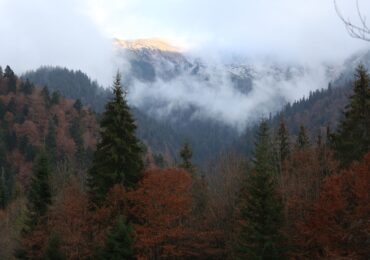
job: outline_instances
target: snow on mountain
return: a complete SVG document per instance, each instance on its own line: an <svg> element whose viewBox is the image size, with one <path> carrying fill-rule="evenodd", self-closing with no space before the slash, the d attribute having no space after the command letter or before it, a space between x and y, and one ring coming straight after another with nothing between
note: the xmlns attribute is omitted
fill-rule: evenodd
<svg viewBox="0 0 370 260"><path fill-rule="evenodd" d="M344 68L338 65L317 64L315 65L285 64L273 61L253 62L248 62L248 59L240 59L234 63L228 63L216 62L194 56L164 41L157 39L143 39L130 41L116 40L118 57L125 63L121 66L129 91L129 100L147 113L160 118L181 118L182 112L186 111L189 120L196 118L205 118L215 120L230 126L241 128L250 123L279 110L285 104L309 95L310 91L327 87L329 83L340 76Z"/></svg>

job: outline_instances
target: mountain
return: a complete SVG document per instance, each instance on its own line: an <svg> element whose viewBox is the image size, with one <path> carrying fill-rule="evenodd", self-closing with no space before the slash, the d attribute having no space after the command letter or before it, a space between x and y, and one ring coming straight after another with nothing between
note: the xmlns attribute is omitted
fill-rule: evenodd
<svg viewBox="0 0 370 260"><path fill-rule="evenodd" d="M330 81L335 94L337 86L348 85L352 77L354 68L359 61L366 62L368 53L360 53L341 64L313 67L296 64L286 64L269 61L257 62L243 58L220 61L212 61L192 55L185 50L159 39L128 40L115 40L117 59L123 74L123 81L128 93L128 99L138 123L138 135L153 153L165 155L176 160L181 146L185 141L189 141L193 147L194 161L203 167L207 160L215 159L221 153L240 140L239 136L245 132L246 126L252 125L263 117L277 113L283 108L287 117L296 118L291 124L294 133L298 118L302 119L305 124L312 122L312 129L329 125L335 125L338 115L326 115L326 111L335 110L345 103L346 94L341 93L340 101L336 101L335 95L328 98L325 91L314 92L318 89L326 89ZM34 71L28 72L22 76L38 84L47 85L53 91L57 90L66 97L81 99L83 103L90 106L97 112L101 112L111 92L99 86L96 82L92 82L84 73L63 68L44 67ZM322 109L307 106L313 103L312 98L319 100L326 99L325 103L316 106ZM323 117L313 114L303 116L305 109L323 113ZM331 118L329 123L324 117Z"/></svg>
<svg viewBox="0 0 370 260"><path fill-rule="evenodd" d="M98 127L95 115L90 110L74 100L64 98L55 92L51 94L47 89L33 84L27 80L20 80L8 66L6 74L0 76L0 160L1 178L5 178L6 186L6 198L9 199L14 191L14 183L20 184L19 188L23 189L27 186L32 170L34 160L40 150L46 149L53 168L75 166L74 171L78 172L85 168L91 159L92 153L95 148L98 132Z"/></svg>

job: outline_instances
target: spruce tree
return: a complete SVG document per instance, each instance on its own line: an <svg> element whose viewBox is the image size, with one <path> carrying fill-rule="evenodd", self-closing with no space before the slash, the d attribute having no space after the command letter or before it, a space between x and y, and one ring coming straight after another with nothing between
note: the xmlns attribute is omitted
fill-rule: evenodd
<svg viewBox="0 0 370 260"><path fill-rule="evenodd" d="M350 97L350 101L345 110L343 117L340 122L336 133L331 136L332 145L335 151L336 156L344 167L348 166L352 161L361 159L370 149L370 95L369 76L366 69L363 65L359 65L356 71L353 91L353 95Z"/></svg>
<svg viewBox="0 0 370 260"><path fill-rule="evenodd" d="M307 132L304 126L302 125L301 124L297 139L296 143L296 147L299 149L304 149L308 147L309 147L310 143L309 138L307 134Z"/></svg>
<svg viewBox="0 0 370 260"><path fill-rule="evenodd" d="M133 246L133 240L131 236L132 230L131 226L125 223L124 219L120 216L115 227L108 233L106 242L104 247L98 254L98 259L108 259L113 260L130 259L134 259Z"/></svg>
<svg viewBox="0 0 370 260"><path fill-rule="evenodd" d="M46 153L43 151L41 151L34 165L33 173L29 188L27 206L27 226L25 230L27 232L32 230L46 213L51 202L51 193L49 181L50 171L49 162Z"/></svg>
<svg viewBox="0 0 370 260"><path fill-rule="evenodd" d="M182 147L180 151L181 162L179 166L189 172L193 174L195 170L193 165L191 161L192 157L192 149L189 143L187 142L185 142Z"/></svg>
<svg viewBox="0 0 370 260"><path fill-rule="evenodd" d="M1 167L0 170L0 209L4 209L6 205L6 187L5 178L4 167Z"/></svg>
<svg viewBox="0 0 370 260"><path fill-rule="evenodd" d="M56 234L52 234L50 238L49 239L44 255L44 260L62 260L66 259L66 256L61 252L60 245L61 244L60 237Z"/></svg>
<svg viewBox="0 0 370 260"><path fill-rule="evenodd" d="M6 66L5 70L4 77L7 78L8 82L8 92L16 92L16 80L17 80L15 75L12 69L8 66Z"/></svg>
<svg viewBox="0 0 370 260"><path fill-rule="evenodd" d="M49 155L50 160L53 165L54 166L57 160L57 151L56 132L56 128L54 120L49 120L48 128L48 132L46 136L45 141L46 150Z"/></svg>
<svg viewBox="0 0 370 260"><path fill-rule="evenodd" d="M88 183L90 195L92 202L97 203L104 201L107 193L115 184L122 184L128 188L134 188L140 179L143 167L142 154L142 150L139 141L135 135L136 126L123 92L121 86L121 79L118 72L113 87L114 98L108 102L100 123L101 127L100 135L101 137L94 155L92 166L89 171Z"/></svg>
<svg viewBox="0 0 370 260"><path fill-rule="evenodd" d="M241 227L238 243L238 257L241 259L284 259L282 243L283 239L281 231L283 224L283 209L281 200L276 191L276 186L273 167L271 157L271 148L267 122L263 121L260 125L257 135L257 141L255 146L254 171L248 176L244 192L243 201L240 210L241 219L244 223Z"/></svg>
<svg viewBox="0 0 370 260"><path fill-rule="evenodd" d="M80 99L77 99L74 104L73 107L79 112L81 112L82 107L83 107L82 103Z"/></svg>
<svg viewBox="0 0 370 260"><path fill-rule="evenodd" d="M3 70L1 66L0 67L0 80L3 76Z"/></svg>

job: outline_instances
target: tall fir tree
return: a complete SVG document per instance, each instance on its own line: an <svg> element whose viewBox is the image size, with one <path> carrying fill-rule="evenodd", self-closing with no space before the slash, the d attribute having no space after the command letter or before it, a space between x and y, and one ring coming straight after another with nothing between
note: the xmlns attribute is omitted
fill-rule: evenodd
<svg viewBox="0 0 370 260"><path fill-rule="evenodd" d="M101 137L94 155L92 166L89 171L88 184L91 201L98 204L103 202L109 190L116 184L122 184L127 188L132 188L136 186L137 182L141 179L143 167L142 154L142 149L139 141L135 135L136 126L123 92L121 86L121 78L118 72L114 82L113 90L114 96L112 100L108 102L100 123L101 127L100 135Z"/></svg>
<svg viewBox="0 0 370 260"><path fill-rule="evenodd" d="M304 149L308 147L309 147L310 143L308 135L305 127L303 126L305 125L301 125L300 128L299 132L297 137L296 146L298 149Z"/></svg>
<svg viewBox="0 0 370 260"><path fill-rule="evenodd" d="M104 247L98 254L97 259L124 260L134 259L133 244L133 240L131 235L132 229L130 225L125 222L124 217L120 216L115 227L107 234L107 239Z"/></svg>
<svg viewBox="0 0 370 260"><path fill-rule="evenodd" d="M45 138L45 144L46 150L49 156L51 162L54 167L57 160L57 150L56 133L56 129L55 120L51 119L52 120L49 120L48 128L48 132Z"/></svg>
<svg viewBox="0 0 370 260"><path fill-rule="evenodd" d="M3 76L3 70L1 66L0 67L0 80Z"/></svg>
<svg viewBox="0 0 370 260"><path fill-rule="evenodd" d="M276 167L279 174L281 174L283 170L284 161L289 157L290 153L290 149L289 134L283 115L282 115L279 123L278 130L275 137L274 156L275 154L274 158L276 163Z"/></svg>
<svg viewBox="0 0 370 260"><path fill-rule="evenodd" d="M51 202L51 192L50 185L49 181L51 172L47 155L45 151L41 151L34 165L33 173L29 188L28 194L27 209L27 218L26 227L24 231L27 232L32 231L34 227L38 224L41 219L46 213Z"/></svg>
<svg viewBox="0 0 370 260"><path fill-rule="evenodd" d="M47 244L44 255L44 260L65 260L66 258L65 254L61 251L61 241L59 235L55 234L51 234L51 235Z"/></svg>
<svg viewBox="0 0 370 260"><path fill-rule="evenodd" d="M191 161L192 157L192 150L191 145L187 142L185 142L182 147L180 151L181 162L179 166L187 171L192 174L194 174L195 170L195 168L192 163Z"/></svg>
<svg viewBox="0 0 370 260"><path fill-rule="evenodd" d="M17 79L16 76L13 71L9 66L6 66L4 76L7 79L8 83L8 92L11 92L15 93L16 91L16 83Z"/></svg>
<svg viewBox="0 0 370 260"><path fill-rule="evenodd" d="M283 212L282 201L277 193L274 172L271 157L271 148L267 121L263 121L260 125L257 135L257 141L255 147L254 169L247 179L244 191L243 201L240 210L240 214L242 223L239 236L237 252L239 259L284 259L283 241L284 241L281 229L283 225Z"/></svg>
<svg viewBox="0 0 370 260"><path fill-rule="evenodd" d="M5 170L3 166L0 166L0 209L5 209L6 203L6 191L5 174Z"/></svg>
<svg viewBox="0 0 370 260"><path fill-rule="evenodd" d="M350 98L349 104L347 105L342 118L338 126L337 132L331 135L331 142L337 158L343 167L349 166L352 161L361 159L370 149L370 95L369 76L366 69L363 65L359 65L356 71L353 90L353 94Z"/></svg>

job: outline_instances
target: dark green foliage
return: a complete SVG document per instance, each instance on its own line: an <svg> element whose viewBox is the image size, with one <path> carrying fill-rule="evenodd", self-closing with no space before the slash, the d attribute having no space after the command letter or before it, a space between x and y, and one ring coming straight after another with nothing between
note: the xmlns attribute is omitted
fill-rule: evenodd
<svg viewBox="0 0 370 260"><path fill-rule="evenodd" d="M17 147L17 136L15 132L13 131L9 131L11 132L7 132L5 136L5 140L6 148L8 151L11 151Z"/></svg>
<svg viewBox="0 0 370 260"><path fill-rule="evenodd" d="M81 100L79 99L77 99L74 104L73 107L79 112L80 112L83 106Z"/></svg>
<svg viewBox="0 0 370 260"><path fill-rule="evenodd" d="M284 118L282 117L279 125L278 134L278 144L280 157L280 161L282 162L287 159L290 154L290 150L289 133L287 128L285 122Z"/></svg>
<svg viewBox="0 0 370 260"><path fill-rule="evenodd" d="M195 169L191 161L192 157L192 149L189 143L187 142L185 142L180 151L181 162L179 166L184 169L190 173L194 173Z"/></svg>
<svg viewBox="0 0 370 260"><path fill-rule="evenodd" d="M46 213L48 208L51 203L51 193L50 189L49 178L51 173L50 171L49 162L46 154L43 150L39 155L34 165L33 174L31 179L28 193L27 210L27 219L25 231L27 232L32 230Z"/></svg>
<svg viewBox="0 0 370 260"><path fill-rule="evenodd" d="M125 223L124 219L120 216L115 227L108 233L106 242L104 247L98 254L98 259L122 260L127 259L134 259L133 246L133 240L131 236L132 232L131 226Z"/></svg>
<svg viewBox="0 0 370 260"><path fill-rule="evenodd" d="M97 112L103 112L106 103L112 94L110 90L99 86L96 82L91 80L87 75L80 71L74 71L59 67L42 67L34 71L28 72L22 78L29 78L31 82L40 85L47 85L50 91L58 91L63 96L67 98L76 99L74 100L80 99L82 104L89 105Z"/></svg>
<svg viewBox="0 0 370 260"><path fill-rule="evenodd" d="M16 98L12 97L9 102L6 109L7 111L12 113L15 114L16 114L17 110L17 106L15 100L15 99Z"/></svg>
<svg viewBox="0 0 370 260"><path fill-rule="evenodd" d="M21 83L20 87L20 91L28 95L33 93L34 86L27 78L26 81Z"/></svg>
<svg viewBox="0 0 370 260"><path fill-rule="evenodd" d="M114 97L106 106L106 110L103 115L101 121L101 138L94 156L92 166L89 171L88 184L92 201L96 203L100 203L104 200L107 193L115 184L122 184L129 188L133 188L140 179L143 167L142 154L142 150L139 141L135 135L136 126L122 91L120 76L118 73L114 83Z"/></svg>
<svg viewBox="0 0 370 260"><path fill-rule="evenodd" d="M304 126L302 125L301 124L297 139L296 143L296 147L299 149L304 149L308 147L309 147L310 144L308 135L306 130Z"/></svg>
<svg viewBox="0 0 370 260"><path fill-rule="evenodd" d="M1 66L0 67L0 80L3 76L3 70Z"/></svg>
<svg viewBox="0 0 370 260"><path fill-rule="evenodd" d="M49 120L48 128L48 132L45 139L45 144L46 150L53 165L56 163L57 159L57 152L56 133L56 128L54 120Z"/></svg>
<svg viewBox="0 0 370 260"><path fill-rule="evenodd" d="M4 209L6 205L6 187L5 178L4 167L1 167L0 170L0 209Z"/></svg>
<svg viewBox="0 0 370 260"><path fill-rule="evenodd" d="M54 91L52 94L51 101L51 105L54 105L59 104L60 100L60 95L59 91Z"/></svg>
<svg viewBox="0 0 370 260"><path fill-rule="evenodd" d="M14 73L10 67L8 66L6 66L4 76L7 80L8 88L8 92L12 92L15 93L16 91L16 83L17 79Z"/></svg>
<svg viewBox="0 0 370 260"><path fill-rule="evenodd" d="M44 86L41 92L41 96L42 96L46 107L49 107L51 103L51 100L49 90L47 86Z"/></svg>
<svg viewBox="0 0 370 260"><path fill-rule="evenodd" d="M281 200L276 191L276 184L274 178L274 172L271 160L271 148L268 130L268 126L266 120L260 124L257 136L257 141L255 147L254 172L248 176L241 206L240 213L243 224L240 231L237 251L240 259L283 259L283 237L281 233L281 229L283 225L283 209Z"/></svg>
<svg viewBox="0 0 370 260"><path fill-rule="evenodd" d="M83 162L85 153L84 150L84 142L82 136L82 132L80 119L79 118L75 118L72 122L70 127L69 130L70 134L76 145L77 149L76 157L79 162Z"/></svg>
<svg viewBox="0 0 370 260"><path fill-rule="evenodd" d="M0 102L0 120L3 120L4 116L6 112L6 108L5 104L1 101Z"/></svg>
<svg viewBox="0 0 370 260"><path fill-rule="evenodd" d="M66 256L61 252L60 245L61 244L60 237L56 234L52 234L48 242L45 252L44 256L44 260L62 260L66 259Z"/></svg>
<svg viewBox="0 0 370 260"><path fill-rule="evenodd" d="M370 149L370 95L369 76L364 66L360 65L357 70L355 75L356 79L353 86L353 94L350 98L350 102L345 109L344 115L340 122L336 133L332 135L332 145L336 153L336 157L340 160L342 166L347 167L353 160L360 160Z"/></svg>

